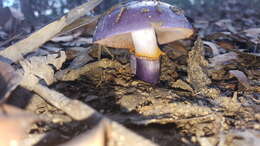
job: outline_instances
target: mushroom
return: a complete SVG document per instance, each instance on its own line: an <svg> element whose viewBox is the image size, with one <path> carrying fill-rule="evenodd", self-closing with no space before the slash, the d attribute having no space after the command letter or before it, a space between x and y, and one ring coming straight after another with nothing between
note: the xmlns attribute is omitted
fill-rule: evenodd
<svg viewBox="0 0 260 146"><path fill-rule="evenodd" d="M158 83L160 75L160 56L164 54L157 45L160 44L166 44L178 40L190 37L193 33L193 29L181 10L178 8L169 4L152 0L147 0L145 1L133 1L122 4L115 8L107 12L99 21L97 25L95 33L93 39L94 43L110 47L117 48L125 48L129 50L134 53L135 57L130 57L134 60L131 61L136 68L132 71L135 72L138 79L154 84Z"/></svg>

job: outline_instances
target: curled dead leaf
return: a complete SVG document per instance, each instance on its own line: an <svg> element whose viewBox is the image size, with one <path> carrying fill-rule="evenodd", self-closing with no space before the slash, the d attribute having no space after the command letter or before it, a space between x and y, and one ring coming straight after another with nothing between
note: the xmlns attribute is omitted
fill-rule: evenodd
<svg viewBox="0 0 260 146"><path fill-rule="evenodd" d="M203 41L204 45L206 45L210 47L212 51L213 56L216 56L220 54L219 50L219 46L217 44L207 41Z"/></svg>
<svg viewBox="0 0 260 146"><path fill-rule="evenodd" d="M238 54L234 52L228 52L230 53L221 54L209 59L210 63L210 66L213 67L220 65L222 65L226 64L231 61L233 60L237 60L238 58Z"/></svg>
<svg viewBox="0 0 260 146"><path fill-rule="evenodd" d="M28 87L28 89L33 88L33 87L37 82L38 84L38 77L44 80L48 85L52 84L55 80L54 75L54 71L53 67L55 67L55 69L60 69L63 63L65 62L66 58L65 52L61 51L60 54L54 54L46 56L37 56L30 58L26 60L21 61L20 63L23 69L23 80L22 85Z"/></svg>
<svg viewBox="0 0 260 146"><path fill-rule="evenodd" d="M229 73L234 76L234 77L238 79L238 80L241 84L242 85L247 89L250 89L251 87L248 79L246 75L242 71L236 70L230 70Z"/></svg>

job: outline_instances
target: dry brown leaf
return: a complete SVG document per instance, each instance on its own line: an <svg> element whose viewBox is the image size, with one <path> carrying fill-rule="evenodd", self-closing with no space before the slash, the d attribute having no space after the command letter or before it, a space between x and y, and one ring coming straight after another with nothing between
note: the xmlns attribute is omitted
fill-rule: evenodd
<svg viewBox="0 0 260 146"><path fill-rule="evenodd" d="M241 104L238 100L237 97L237 93L234 93L233 97L232 98L230 97L223 97L223 96L216 99L215 100L216 103L220 106L226 109L227 111L232 112L238 112L241 108L242 105Z"/></svg>
<svg viewBox="0 0 260 146"><path fill-rule="evenodd" d="M178 88L192 92L194 92L194 91L191 86L187 83L180 79L178 80L177 81L172 83L171 86L171 87Z"/></svg>
<svg viewBox="0 0 260 146"><path fill-rule="evenodd" d="M12 67L11 65L5 63L0 61L0 103L4 101L10 94L19 84L21 80L21 78L15 71Z"/></svg>
<svg viewBox="0 0 260 146"><path fill-rule="evenodd" d="M252 28L245 30L242 32L246 33L246 36L250 37L252 42L254 42L256 44L260 43L260 37L259 39L260 35L260 28Z"/></svg>
<svg viewBox="0 0 260 146"><path fill-rule="evenodd" d="M245 32L247 36L255 37L259 35L260 33L260 28L252 28L242 31Z"/></svg>
<svg viewBox="0 0 260 146"><path fill-rule="evenodd" d="M226 29L231 32L234 33L238 32L237 31L233 25L232 26L233 21L230 19L223 19L218 21L215 23L215 24L220 27Z"/></svg>
<svg viewBox="0 0 260 146"><path fill-rule="evenodd" d="M229 52L229 53L218 55L214 57L209 59L210 63L209 66L213 67L226 64L227 63L233 60L237 60L238 58L238 54L234 52Z"/></svg>
<svg viewBox="0 0 260 146"><path fill-rule="evenodd" d="M71 10L68 14L69 15L64 16L60 19L56 21L55 21L39 30L27 38L5 49L0 51L0 55L9 59L13 61L13 62L17 62L18 60L23 59L23 55L36 50L38 48L43 44L55 36L62 31L65 27L69 25L79 18L86 14L86 13L90 11L98 5L103 0L90 0L82 5Z"/></svg>
<svg viewBox="0 0 260 146"><path fill-rule="evenodd" d="M242 85L247 89L250 89L251 87L249 81L247 77L242 71L236 70L230 70L229 72L232 76L236 77L241 84Z"/></svg>
<svg viewBox="0 0 260 146"><path fill-rule="evenodd" d="M28 132L28 128L30 128L31 124L36 121L39 120L37 117L30 113L28 113L14 107L6 105L2 105L2 109L0 112L0 146L10 146L19 145L19 142L25 137L27 132Z"/></svg>
<svg viewBox="0 0 260 146"><path fill-rule="evenodd" d="M227 50L233 52L237 53L239 59L235 60L240 63L241 63L242 66L247 66L245 67L254 66L259 66L260 64L259 59L260 61L260 57L259 54L255 53L250 53L244 52L241 50L237 49L237 47L233 44L235 44L234 42L244 43L253 45L254 43L248 39L236 34L228 33L220 32L222 33L216 33L210 36L209 37L210 40L215 39L231 39L233 43L225 41L218 42L218 45Z"/></svg>
<svg viewBox="0 0 260 146"><path fill-rule="evenodd" d="M220 46L220 47L225 49L228 50L232 50L236 48L236 46L231 42L224 41L220 41L216 43Z"/></svg>
<svg viewBox="0 0 260 146"><path fill-rule="evenodd" d="M216 56L220 54L219 50L219 46L217 44L207 41L203 41L203 43L211 48L213 55L214 56Z"/></svg>
<svg viewBox="0 0 260 146"><path fill-rule="evenodd" d="M32 86L33 89L34 84L38 83L38 79L34 79L37 77L38 77L45 80L44 81L49 85L52 84L55 80L54 75L54 71L53 67L54 65L55 69L60 69L63 63L65 62L66 58L65 52L61 51L60 54L54 54L46 56L41 56L37 57L37 56L30 58L26 60L20 61L20 63L23 69L23 78L22 85L27 87Z"/></svg>

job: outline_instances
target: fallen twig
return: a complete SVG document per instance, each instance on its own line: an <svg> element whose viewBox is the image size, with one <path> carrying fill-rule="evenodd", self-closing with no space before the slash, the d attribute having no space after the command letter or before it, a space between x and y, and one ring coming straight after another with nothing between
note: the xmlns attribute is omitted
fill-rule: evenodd
<svg viewBox="0 0 260 146"><path fill-rule="evenodd" d="M217 116L213 114L209 114L204 116L191 118L183 119L166 118L160 118L150 119L144 120L132 121L131 122L138 125L142 125L155 124L153 123L158 124L167 124L171 123L182 124L193 124L193 125L206 122L214 121L216 117Z"/></svg>
<svg viewBox="0 0 260 146"><path fill-rule="evenodd" d="M60 109L72 117L73 119L78 120L84 120L92 116L96 117L96 119L100 119L101 117L101 115L99 114L93 109L87 106L83 103L80 101L76 100L72 100L69 98L60 93L50 89L40 84L35 84L37 85L34 85L33 91L38 94L42 97L47 101L56 107Z"/></svg>
<svg viewBox="0 0 260 146"><path fill-rule="evenodd" d="M86 3L82 5L71 10L68 14L69 15L64 16L60 19L44 27L31 35L27 38L23 40L22 40L15 44L9 47L4 50L0 51L0 55L9 59L13 61L13 62L17 62L19 60L23 59L23 55L36 50L37 48L52 38L62 31L65 27L69 25L79 18L81 17L94 8L100 3L103 1L101 0L91 0Z"/></svg>

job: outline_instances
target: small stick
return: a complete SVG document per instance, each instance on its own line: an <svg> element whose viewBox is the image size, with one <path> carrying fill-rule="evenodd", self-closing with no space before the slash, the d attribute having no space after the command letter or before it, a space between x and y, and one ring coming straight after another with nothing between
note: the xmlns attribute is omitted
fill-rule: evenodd
<svg viewBox="0 0 260 146"><path fill-rule="evenodd" d="M85 105L85 104L78 100L73 100L56 91L50 89L38 83L34 86L33 91L40 95L42 98L56 107L60 109L76 120L85 120L91 116L96 118L97 120L101 118L102 116L93 109L88 106Z"/></svg>

